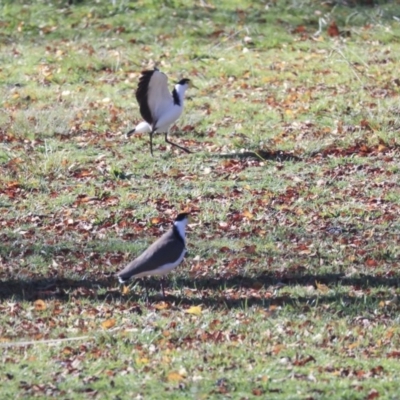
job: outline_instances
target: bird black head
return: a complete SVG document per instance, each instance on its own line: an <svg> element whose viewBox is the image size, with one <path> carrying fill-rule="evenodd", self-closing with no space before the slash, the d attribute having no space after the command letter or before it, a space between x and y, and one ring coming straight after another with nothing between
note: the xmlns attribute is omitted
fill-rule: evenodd
<svg viewBox="0 0 400 400"><path fill-rule="evenodd" d="M183 221L184 219L188 219L190 214L189 212L181 212L183 213L179 213L176 218L175 221Z"/></svg>
<svg viewBox="0 0 400 400"><path fill-rule="evenodd" d="M190 79L184 78L185 79L181 79L178 83L180 85L189 85L191 81Z"/></svg>

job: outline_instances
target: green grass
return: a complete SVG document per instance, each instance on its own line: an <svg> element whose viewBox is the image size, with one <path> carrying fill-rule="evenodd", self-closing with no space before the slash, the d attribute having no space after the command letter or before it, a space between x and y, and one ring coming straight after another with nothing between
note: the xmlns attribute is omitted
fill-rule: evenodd
<svg viewBox="0 0 400 400"><path fill-rule="evenodd" d="M165 398L372 399L397 399L400 349L399 310L400 203L399 186L399 108L400 28L397 20L399 1L381 2L374 7L334 7L311 1L300 3L292 0L272 2L226 1L205 3L189 1L75 1L54 1L1 1L0 108L0 341L1 351L0 382L3 398ZM195 152L189 155L164 145L162 134L154 138L154 158L150 156L147 135L124 136L140 119L134 95L140 71L156 64L174 81L189 76L197 87L189 89L184 114L171 132L172 139ZM158 279L149 279L150 298L147 304L142 283L134 283L128 292L121 289L113 275L167 228L178 211L190 207L194 216L188 232L189 253L184 263L168 277L166 299L161 298ZM327 27L335 20L342 36L329 36ZM317 33L321 17L328 23Z"/></svg>

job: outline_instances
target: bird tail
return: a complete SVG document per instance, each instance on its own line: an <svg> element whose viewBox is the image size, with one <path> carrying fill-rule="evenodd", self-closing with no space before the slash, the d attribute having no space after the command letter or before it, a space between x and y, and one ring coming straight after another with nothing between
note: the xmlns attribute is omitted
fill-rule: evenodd
<svg viewBox="0 0 400 400"><path fill-rule="evenodd" d="M144 121L140 123L133 129L126 134L127 138L131 137L134 133L150 133L152 130L152 128L150 124Z"/></svg>
<svg viewBox="0 0 400 400"><path fill-rule="evenodd" d="M134 134L135 130L134 128L133 130L129 131L126 135L127 138L129 138Z"/></svg>

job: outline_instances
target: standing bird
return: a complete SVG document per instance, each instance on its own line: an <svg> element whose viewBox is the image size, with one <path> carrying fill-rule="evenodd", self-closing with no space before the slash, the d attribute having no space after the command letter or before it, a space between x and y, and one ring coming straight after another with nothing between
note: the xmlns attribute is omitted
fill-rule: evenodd
<svg viewBox="0 0 400 400"><path fill-rule="evenodd" d="M170 144L190 153L189 150L179 145L168 140L168 131L171 125L182 115L185 93L190 84L190 80L185 78L179 81L175 86L171 94L168 90L168 77L156 68L153 70L143 71L141 75L136 93L136 98L140 108L140 113L145 121L141 122L132 130L127 133L128 138L134 133L149 133L150 137L150 151L153 156L152 140L154 132L165 132L165 141Z"/></svg>
<svg viewBox="0 0 400 400"><path fill-rule="evenodd" d="M165 233L157 240L145 251L138 257L127 265L122 271L117 274L120 283L124 283L133 278L137 278L154 275L165 275L181 263L186 253L185 230L189 217L189 213L185 212L178 214L172 228ZM165 297L164 286L162 281L161 286L164 298ZM146 293L147 295L147 286Z"/></svg>

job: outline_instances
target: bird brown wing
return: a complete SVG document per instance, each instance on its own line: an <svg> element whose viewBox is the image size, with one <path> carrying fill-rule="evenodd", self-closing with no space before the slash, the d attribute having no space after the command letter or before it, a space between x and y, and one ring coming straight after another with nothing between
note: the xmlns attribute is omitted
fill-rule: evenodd
<svg viewBox="0 0 400 400"><path fill-rule="evenodd" d="M152 275L154 271L164 265L175 263L182 255L182 253L185 249L185 244L183 240L178 238L177 237L173 229L171 229L155 242L144 252L138 257L130 263L119 273L117 275L121 280L125 281L136 276Z"/></svg>
<svg viewBox="0 0 400 400"><path fill-rule="evenodd" d="M143 71L139 80L138 86L136 92L136 98L139 105L141 115L145 121L151 125L153 124L153 117L150 109L148 103L148 89L150 81L156 69L152 70Z"/></svg>
<svg viewBox="0 0 400 400"><path fill-rule="evenodd" d="M150 71L143 71L141 75L136 93L136 97L139 104L141 116L154 128L155 128L160 118L165 117L174 103L172 96L168 88L168 77L163 73L157 69Z"/></svg>

